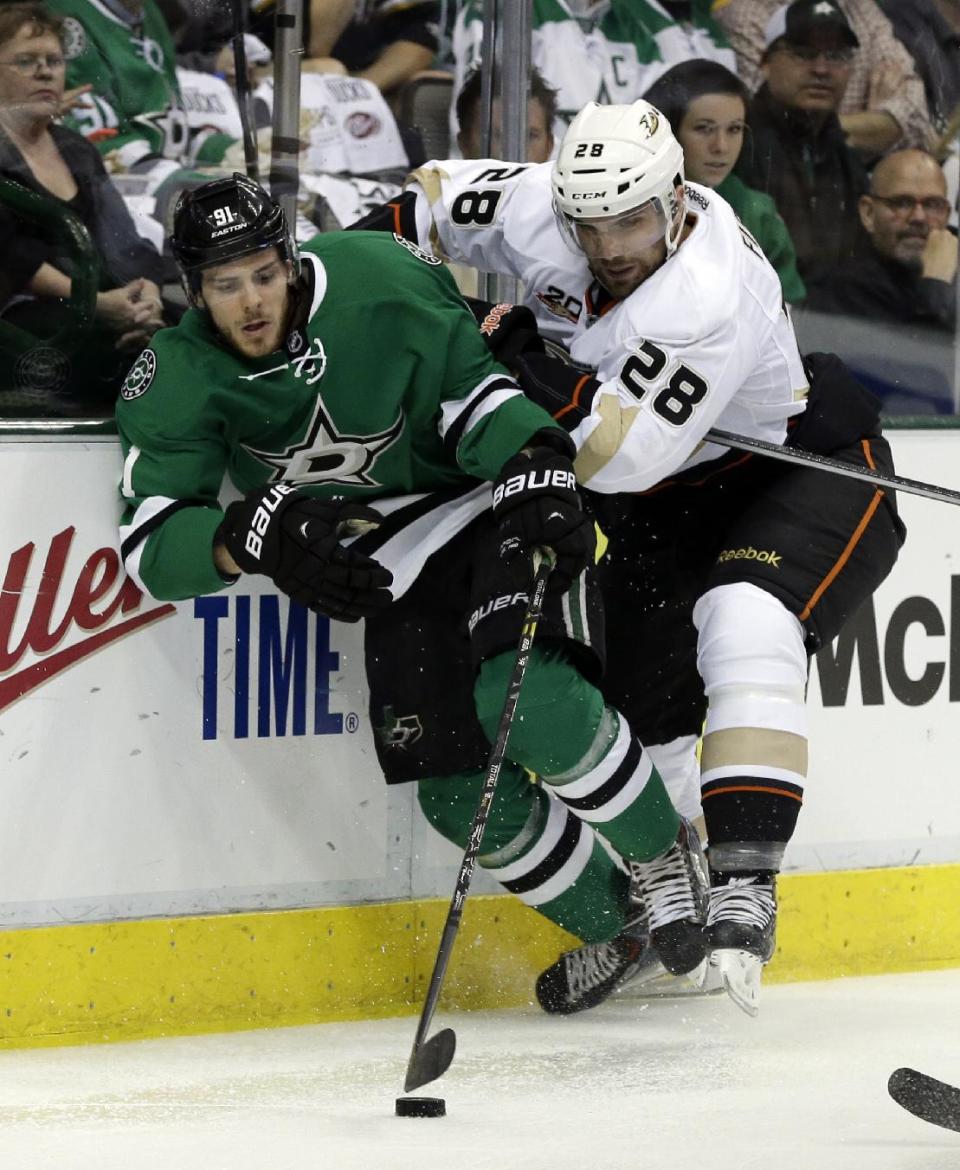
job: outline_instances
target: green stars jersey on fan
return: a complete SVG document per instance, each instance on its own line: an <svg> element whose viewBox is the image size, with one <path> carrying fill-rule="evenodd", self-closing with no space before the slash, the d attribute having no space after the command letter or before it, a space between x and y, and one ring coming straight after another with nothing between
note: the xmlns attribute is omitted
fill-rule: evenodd
<svg viewBox="0 0 960 1170"><path fill-rule="evenodd" d="M218 498L225 473L241 492L281 480L302 485L316 495L363 497L387 516L380 528L357 539L359 545L393 571L396 597L413 582L426 558L490 505L489 482L536 431L556 425L547 413L525 398L503 367L494 362L449 273L432 257L402 238L381 233L350 232L317 236L302 249L305 324L289 333L283 350L249 361L221 343L206 313L190 309L177 327L160 331L131 368L121 393L116 416L125 456L121 491L126 505L121 527L122 552L129 576L155 597L178 599L218 590L225 584L212 564L212 540L222 515Z"/></svg>
<svg viewBox="0 0 960 1170"><path fill-rule="evenodd" d="M709 58L736 70L736 60L719 25L710 14L711 0L692 0L689 21L677 22L657 0L609 0L605 3L578 4L565 0L532 0L532 61L549 85L558 90L558 124L553 128L558 137L575 114L588 102L628 103L642 96L648 86L669 66L691 58ZM484 8L481 0L467 0L458 13L453 35L455 63L455 92L459 92L468 73L480 62Z"/></svg>
<svg viewBox="0 0 960 1170"><path fill-rule="evenodd" d="M142 16L137 19L119 4L101 0L49 0L48 8L65 18L64 35L68 88L91 84L93 90L67 115L66 124L93 140L104 155L111 156L115 169L125 170L149 154L179 161L219 161L232 139L225 135L204 135L201 151L191 151L191 137L175 71L175 49L168 26L154 0L145 0Z"/></svg>

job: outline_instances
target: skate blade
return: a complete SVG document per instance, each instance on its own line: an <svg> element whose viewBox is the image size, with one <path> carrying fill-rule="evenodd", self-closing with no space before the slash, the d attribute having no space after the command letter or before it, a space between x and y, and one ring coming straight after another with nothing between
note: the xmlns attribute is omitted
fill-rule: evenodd
<svg viewBox="0 0 960 1170"><path fill-rule="evenodd" d="M758 1016L761 975L763 964L759 957L747 951L738 949L720 949L712 952L709 965L714 968L722 986L732 1001L748 1015L754 1017Z"/></svg>
<svg viewBox="0 0 960 1170"><path fill-rule="evenodd" d="M661 964L657 963L645 969L619 986L614 993L617 997L628 999L676 998L714 994L725 990L718 976L712 974L708 963L705 959L698 967L683 975L673 975L666 971Z"/></svg>

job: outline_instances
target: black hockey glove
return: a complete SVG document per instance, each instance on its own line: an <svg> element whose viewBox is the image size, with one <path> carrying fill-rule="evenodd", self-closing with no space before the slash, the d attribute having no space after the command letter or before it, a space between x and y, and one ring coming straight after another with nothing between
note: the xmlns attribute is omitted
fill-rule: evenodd
<svg viewBox="0 0 960 1170"><path fill-rule="evenodd" d="M550 579L550 589L566 589L594 558L596 535L593 520L582 511L571 457L574 453L573 442L559 431L543 431L534 436L529 447L506 462L494 484L493 510L500 532L500 554L506 561L537 548L551 548L557 557Z"/></svg>
<svg viewBox="0 0 960 1170"><path fill-rule="evenodd" d="M341 498L324 500L309 496L300 489L281 483L249 493L244 499L228 506L214 542L223 544L243 572L264 574L272 579L277 588L302 605L336 620L351 622L375 615L391 602L392 574L375 560L340 543L341 537L380 523L382 516L367 505Z"/></svg>
<svg viewBox="0 0 960 1170"><path fill-rule="evenodd" d="M506 303L497 304L470 297L464 297L476 320L482 336L495 359L512 370L520 354L535 353L541 355L544 351L544 343L539 334L536 319L531 310L525 306Z"/></svg>

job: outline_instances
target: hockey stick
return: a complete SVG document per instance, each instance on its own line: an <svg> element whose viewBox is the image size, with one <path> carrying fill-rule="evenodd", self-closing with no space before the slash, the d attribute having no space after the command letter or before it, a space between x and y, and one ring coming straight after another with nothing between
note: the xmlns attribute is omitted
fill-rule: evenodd
<svg viewBox="0 0 960 1170"><path fill-rule="evenodd" d="M888 1082L888 1091L893 1100L909 1112L927 1122L960 1133L960 1089L911 1068L902 1067L892 1073Z"/></svg>
<svg viewBox="0 0 960 1170"><path fill-rule="evenodd" d="M866 482L882 488L889 488L951 504L960 504L960 492L939 486L845 463L836 459L794 447L788 447L718 429L709 429L703 440L730 448L763 455L786 462L810 467ZM595 376L596 372L591 366L572 360L565 348L558 343L544 339L546 355L586 374ZM574 417L583 418L589 413L579 406ZM564 401L565 413L570 406Z"/></svg>
<svg viewBox="0 0 960 1170"><path fill-rule="evenodd" d="M442 983L452 951L499 777L537 625L540 617L548 579L554 563L552 554L545 553L536 570L531 597L524 617L520 641L494 743L489 756L486 775L479 803L472 821L466 850L460 867L407 1067L403 1090L407 1093L439 1078L451 1064L455 1052L456 1038L453 1029L445 1028L429 1039L425 1039L439 998Z"/></svg>
<svg viewBox="0 0 960 1170"><path fill-rule="evenodd" d="M235 74L235 86L240 117L246 174L252 181L259 182L259 168L257 144L253 126L252 103L247 67L246 50L244 37L246 32L246 0L232 0L233 34L232 38Z"/></svg>
<svg viewBox="0 0 960 1170"><path fill-rule="evenodd" d="M815 467L828 472L870 483L882 488L889 488L951 504L960 504L960 492L935 485L845 463L835 459L794 447L786 447L765 441L711 428L704 436L705 440L731 448L757 453L786 462Z"/></svg>

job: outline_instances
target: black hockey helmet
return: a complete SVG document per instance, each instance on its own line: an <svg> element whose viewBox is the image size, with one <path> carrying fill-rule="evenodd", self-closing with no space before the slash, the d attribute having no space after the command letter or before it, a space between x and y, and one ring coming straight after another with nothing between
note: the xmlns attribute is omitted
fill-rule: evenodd
<svg viewBox="0 0 960 1170"><path fill-rule="evenodd" d="M175 207L170 242L171 250L183 276L189 298L193 305L200 286L200 274L203 269L271 247L277 247L283 259L293 264L295 274L299 274L299 254L282 209L263 188L246 176L236 172L230 177L214 180L181 194Z"/></svg>

